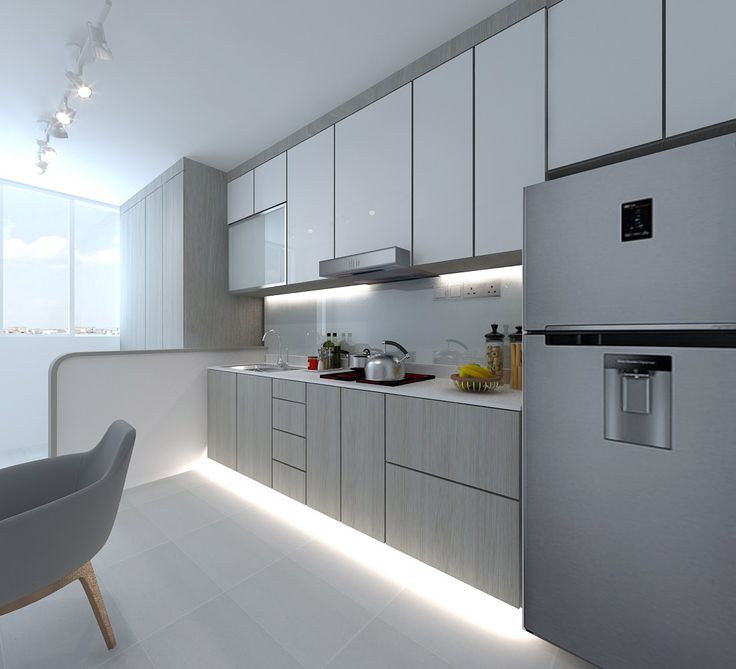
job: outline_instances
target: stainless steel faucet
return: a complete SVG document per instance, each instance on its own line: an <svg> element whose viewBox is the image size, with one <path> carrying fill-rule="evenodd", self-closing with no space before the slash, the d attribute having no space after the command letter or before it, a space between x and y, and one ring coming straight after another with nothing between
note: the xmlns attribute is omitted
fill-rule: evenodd
<svg viewBox="0 0 736 669"><path fill-rule="evenodd" d="M274 329L270 329L264 333L262 339L262 343L265 343L266 338L271 334L275 335L278 341L278 355L277 366L280 368L287 368L288 364L283 360L282 355L282 345L281 338L278 332Z"/></svg>

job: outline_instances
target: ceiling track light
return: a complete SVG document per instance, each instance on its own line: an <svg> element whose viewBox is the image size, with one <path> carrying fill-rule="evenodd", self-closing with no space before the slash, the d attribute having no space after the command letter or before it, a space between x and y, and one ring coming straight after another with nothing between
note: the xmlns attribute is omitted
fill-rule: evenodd
<svg viewBox="0 0 736 669"><path fill-rule="evenodd" d="M66 126L70 125L73 121L77 112L68 106L67 98L65 97L59 108L55 113L54 117L61 125Z"/></svg>
<svg viewBox="0 0 736 669"><path fill-rule="evenodd" d="M77 95L77 97L83 100L89 99L92 95L92 89L88 82L87 82L81 77L81 73L78 74L67 70L66 75L71 83L73 92Z"/></svg>
<svg viewBox="0 0 736 669"><path fill-rule="evenodd" d="M75 45L78 50L75 67L65 73L68 81L61 103L51 118L41 119L44 130L44 139L37 140L38 149L37 154L38 159L33 166L35 172L40 175L44 174L48 166L58 155L57 151L49 144L50 138L61 139L68 139L68 128L75 119L76 111L69 106L69 95L85 100L92 96L92 89L88 81L84 78L83 69L85 65L96 60L107 61L112 60L112 52L107 42L103 26L112 6L112 0L105 0L102 10L96 22L89 21L87 38L82 46Z"/></svg>

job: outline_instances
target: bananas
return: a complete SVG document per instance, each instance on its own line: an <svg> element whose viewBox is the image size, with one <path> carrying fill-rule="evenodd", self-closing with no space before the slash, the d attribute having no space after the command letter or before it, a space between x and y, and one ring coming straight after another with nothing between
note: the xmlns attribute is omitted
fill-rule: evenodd
<svg viewBox="0 0 736 669"><path fill-rule="evenodd" d="M459 367L459 376L464 378L492 379L492 373L488 368L482 367L476 364L467 364Z"/></svg>

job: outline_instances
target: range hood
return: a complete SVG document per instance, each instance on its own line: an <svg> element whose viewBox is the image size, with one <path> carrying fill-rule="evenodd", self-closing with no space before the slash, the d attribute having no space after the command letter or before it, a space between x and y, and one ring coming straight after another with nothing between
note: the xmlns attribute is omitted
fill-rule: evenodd
<svg viewBox="0 0 736 669"><path fill-rule="evenodd" d="M354 278L356 283L372 283L424 277L434 275L414 268L411 264L411 256L410 251L397 247L390 247L382 249L320 261L319 266L319 273L321 277L330 278L341 278L350 277Z"/></svg>

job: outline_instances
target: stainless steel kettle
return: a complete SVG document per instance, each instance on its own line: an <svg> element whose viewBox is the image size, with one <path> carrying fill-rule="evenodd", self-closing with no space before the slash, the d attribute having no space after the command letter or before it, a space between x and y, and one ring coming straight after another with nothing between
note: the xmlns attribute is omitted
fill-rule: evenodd
<svg viewBox="0 0 736 669"><path fill-rule="evenodd" d="M371 355L368 359L365 366L365 379L372 381L397 381L405 379L405 361L411 356L403 346L396 342L391 340L385 340L383 343L384 347L384 352ZM397 357L385 351L385 347L388 345L392 345L404 354L403 357Z"/></svg>

